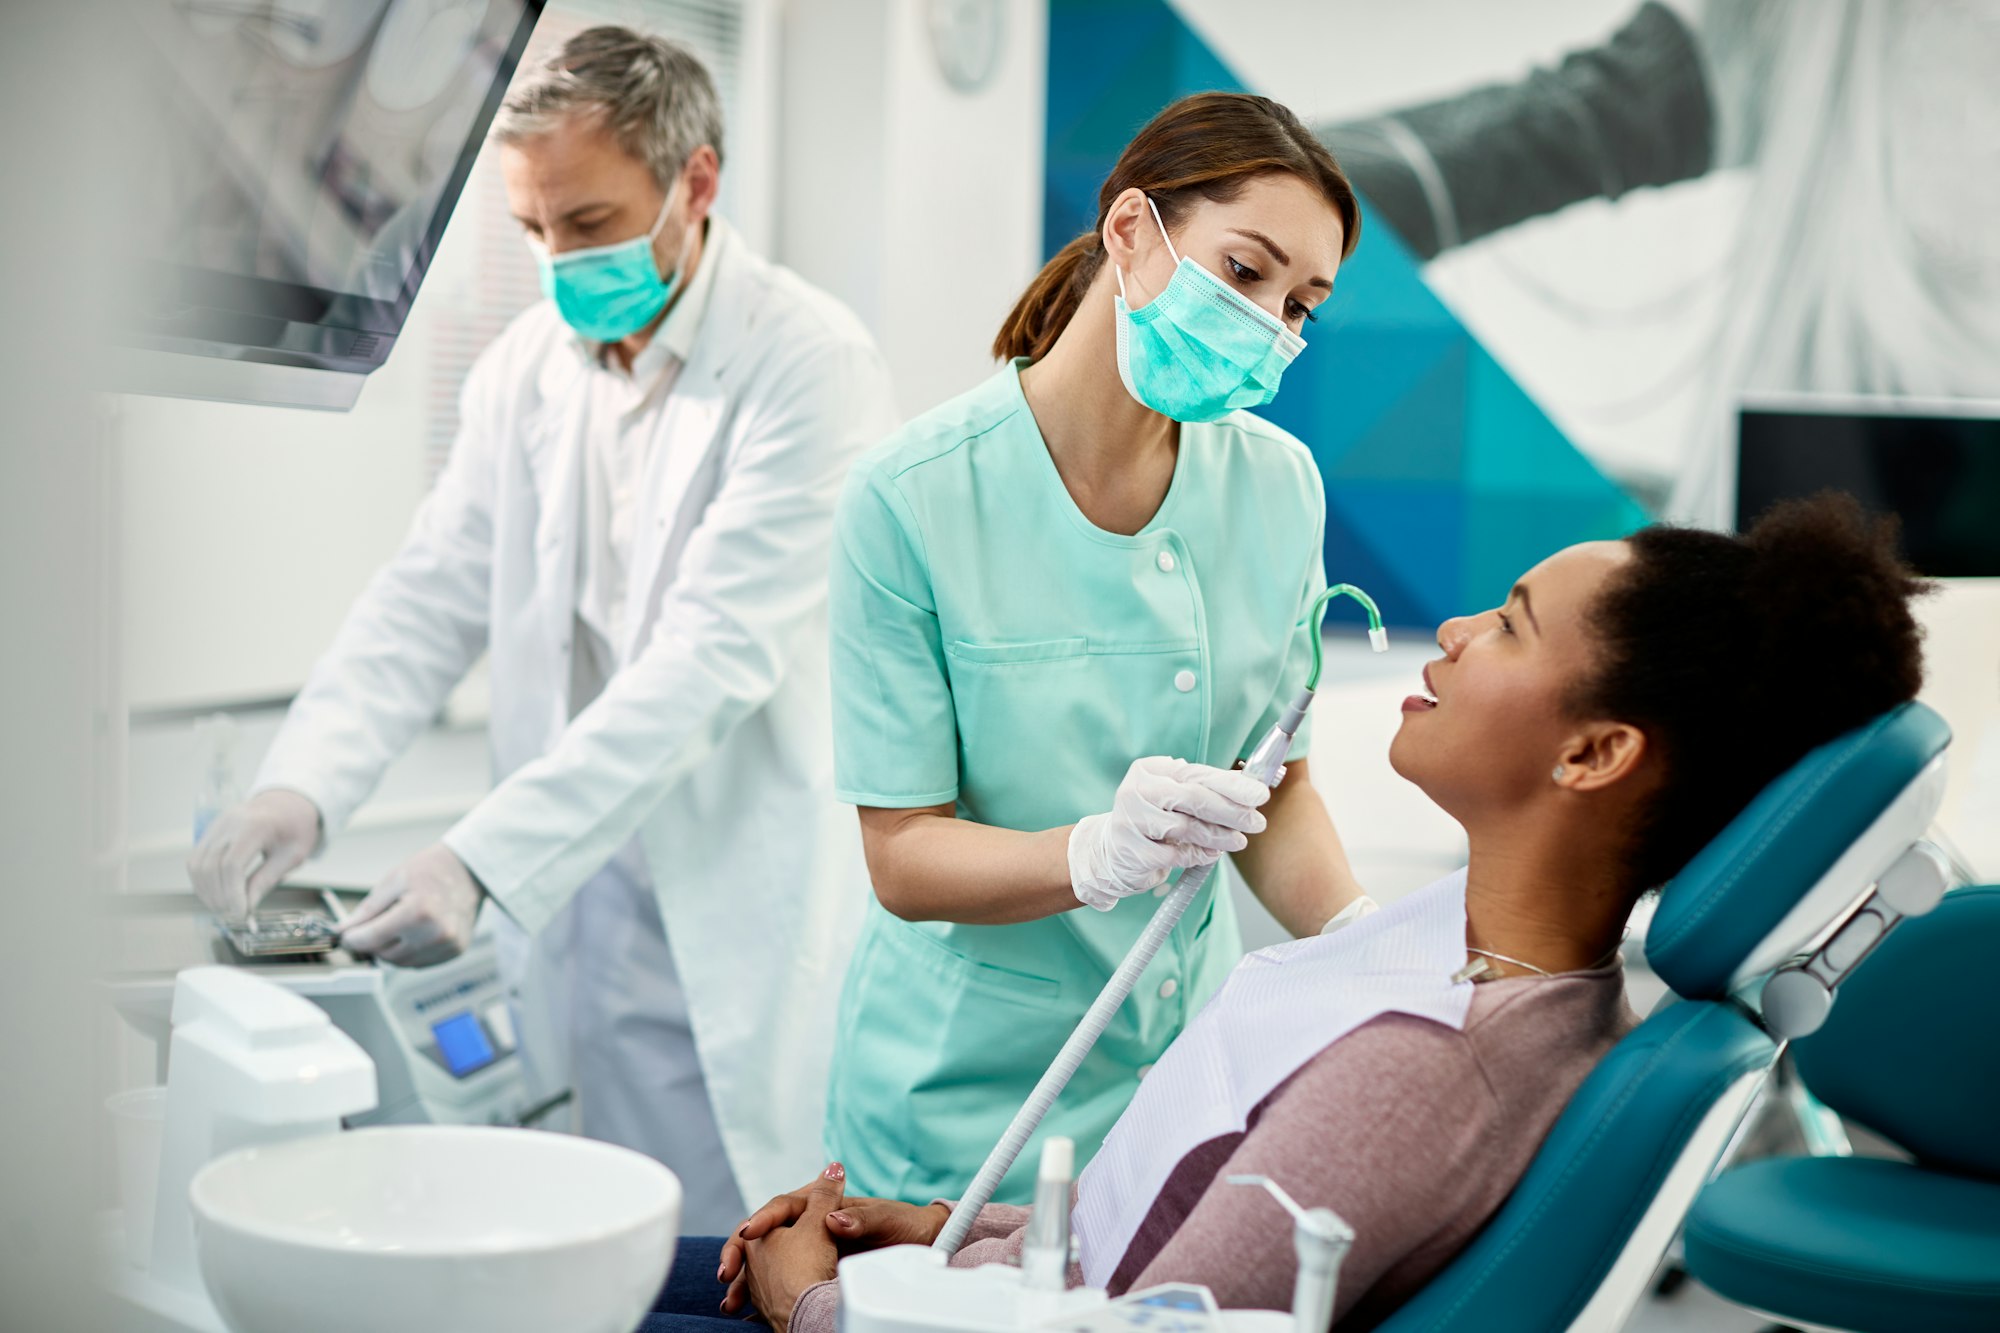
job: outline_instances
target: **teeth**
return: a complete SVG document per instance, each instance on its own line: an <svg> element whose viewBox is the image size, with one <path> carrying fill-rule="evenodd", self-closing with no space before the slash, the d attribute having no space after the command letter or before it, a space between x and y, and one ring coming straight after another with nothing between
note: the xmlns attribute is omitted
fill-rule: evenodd
<svg viewBox="0 0 2000 1333"><path fill-rule="evenodd" d="M1424 691L1420 691L1418 696L1435 708L1439 701L1435 695Z"/></svg>

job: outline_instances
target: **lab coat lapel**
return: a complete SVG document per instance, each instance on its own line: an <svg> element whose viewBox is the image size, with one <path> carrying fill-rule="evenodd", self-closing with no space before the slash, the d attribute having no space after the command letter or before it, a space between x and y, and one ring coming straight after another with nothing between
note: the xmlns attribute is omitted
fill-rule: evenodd
<svg viewBox="0 0 2000 1333"><path fill-rule="evenodd" d="M646 470L638 544L627 594L623 659L629 661L651 630L651 620L661 585L671 578L676 555L684 546L686 534L700 521L713 489L689 492L722 442L731 405L722 374L745 341L747 304L740 293L742 271L740 243L720 219L713 220L709 259L718 265L704 315L695 332L689 359L662 407L662 416Z"/></svg>
<svg viewBox="0 0 2000 1333"><path fill-rule="evenodd" d="M536 529L536 600L546 642L553 647L550 682L557 696L555 727L566 723L576 601L578 547L582 518L582 476L585 436L589 420L587 388L581 367L567 360L567 348L554 353L562 363L544 367L545 403L551 404L543 423L541 448L548 452L536 472L542 502Z"/></svg>

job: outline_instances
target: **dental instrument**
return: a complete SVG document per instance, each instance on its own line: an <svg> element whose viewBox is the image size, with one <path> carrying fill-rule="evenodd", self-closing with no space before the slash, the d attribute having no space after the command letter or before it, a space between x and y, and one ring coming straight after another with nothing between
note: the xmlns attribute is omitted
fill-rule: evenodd
<svg viewBox="0 0 2000 1333"><path fill-rule="evenodd" d="M974 1222L1055 1101L1111 1021L1213 870L1213 862L1187 871L1163 902L1064 1044L988 1156L931 1247L948 1258L964 1244ZM1311 635L1312 664L1308 680L1244 762L1244 772L1270 788L1282 778L1284 760L1314 698L1324 659L1319 632ZM1339 595L1357 601L1368 614L1370 647L1378 654L1389 646L1378 607L1364 591L1348 583L1332 585L1318 598L1300 624L1317 627L1328 603Z"/></svg>
<svg viewBox="0 0 2000 1333"><path fill-rule="evenodd" d="M1071 1247L1070 1191L1074 1168L1074 1141L1066 1136L1053 1136L1043 1144L1031 1217L1024 1241L1021 1262L1024 1285L1037 1290L1060 1292L1066 1290Z"/></svg>
<svg viewBox="0 0 2000 1333"><path fill-rule="evenodd" d="M1277 1182L1259 1173L1227 1176L1229 1185L1263 1187L1294 1219L1294 1245L1298 1265L1293 1298L1294 1333L1323 1333L1332 1323L1339 1269L1355 1238L1354 1230L1330 1208L1303 1208Z"/></svg>

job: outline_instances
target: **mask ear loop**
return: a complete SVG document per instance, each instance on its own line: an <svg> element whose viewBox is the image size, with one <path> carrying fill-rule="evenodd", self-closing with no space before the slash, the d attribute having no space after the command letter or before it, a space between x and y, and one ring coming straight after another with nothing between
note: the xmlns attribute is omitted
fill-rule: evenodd
<svg viewBox="0 0 2000 1333"><path fill-rule="evenodd" d="M678 176L663 201L662 209L648 237L649 244L657 238L669 215L673 203L683 179ZM688 245L688 238L684 235L681 245L677 251L671 275L662 275L662 282L671 276L677 283L685 264Z"/></svg>
<svg viewBox="0 0 2000 1333"><path fill-rule="evenodd" d="M1165 243L1177 267L1181 260L1164 225L1161 215L1154 201L1147 195L1146 200Z"/></svg>
<svg viewBox="0 0 2000 1333"><path fill-rule="evenodd" d="M677 177L665 196L661 209L647 237L648 241L656 240L669 215L680 185L681 179Z"/></svg>
<svg viewBox="0 0 2000 1333"><path fill-rule="evenodd" d="M1149 194L1144 196L1162 236L1177 269L1181 260L1168 234L1157 206ZM1125 282L1122 268L1114 263L1114 276L1118 286L1120 299L1126 299L1129 307L1129 301L1126 297Z"/></svg>

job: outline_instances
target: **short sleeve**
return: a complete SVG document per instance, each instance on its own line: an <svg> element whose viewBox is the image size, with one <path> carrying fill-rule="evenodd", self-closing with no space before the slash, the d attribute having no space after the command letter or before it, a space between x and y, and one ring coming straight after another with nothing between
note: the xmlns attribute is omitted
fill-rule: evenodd
<svg viewBox="0 0 2000 1333"><path fill-rule="evenodd" d="M1328 587L1324 564L1325 501L1322 488L1315 486L1311 546L1304 563L1306 569L1295 611L1293 630L1275 693L1247 737L1241 758L1246 759L1259 741L1279 720L1283 710L1306 680L1309 673L1314 641L1320 632L1319 620L1311 615L1313 605ZM1287 754L1287 764L1308 756L1314 715L1308 712Z"/></svg>
<svg viewBox="0 0 2000 1333"><path fill-rule="evenodd" d="M839 799L862 807L911 808L955 802L958 792L956 723L927 561L916 522L893 477L866 460L851 474L837 513L829 595L836 788Z"/></svg>

